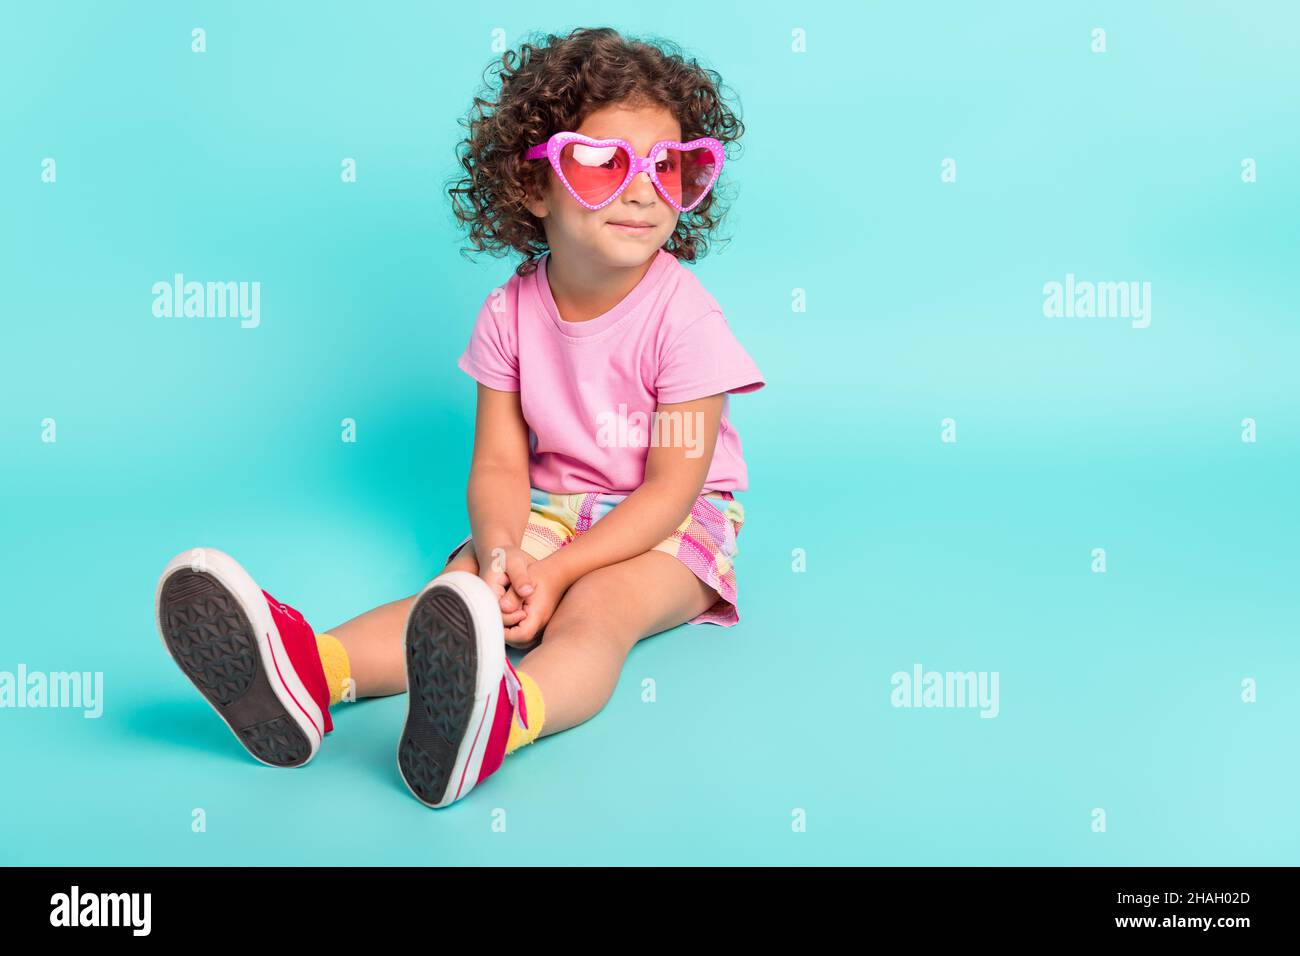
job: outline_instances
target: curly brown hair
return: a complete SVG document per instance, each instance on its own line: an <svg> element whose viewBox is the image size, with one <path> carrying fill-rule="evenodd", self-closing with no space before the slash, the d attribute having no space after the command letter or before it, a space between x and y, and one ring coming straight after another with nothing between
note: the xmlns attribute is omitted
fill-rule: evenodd
<svg viewBox="0 0 1300 956"><path fill-rule="evenodd" d="M513 250L525 257L515 270L520 277L532 273L548 248L542 222L525 207L525 200L544 191L549 164L523 159L526 150L559 131L576 130L592 112L611 104L660 106L671 112L681 125L683 142L711 135L726 147L741 137L745 126L723 99L721 76L686 56L678 45L665 39L625 38L612 28L578 28L565 37L534 34L516 50L509 50L484 70L484 89L474 98L469 117L460 121L469 133L456 149L460 169L447 185L457 221L468 228L469 243L461 253L486 252L498 258ZM718 225L725 211L716 186L696 208L680 216L676 228L663 248L677 258L692 263L707 253L707 236Z"/></svg>

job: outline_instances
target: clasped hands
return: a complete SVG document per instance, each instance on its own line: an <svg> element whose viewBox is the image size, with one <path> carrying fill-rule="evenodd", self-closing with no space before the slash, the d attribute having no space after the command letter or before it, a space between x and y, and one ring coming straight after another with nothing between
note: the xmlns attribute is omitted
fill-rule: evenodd
<svg viewBox="0 0 1300 956"><path fill-rule="evenodd" d="M506 644L518 647L529 645L537 638L554 612L568 584L555 563L546 558L536 559L519 547L495 549L486 562L480 561L479 575L492 589L500 606Z"/></svg>

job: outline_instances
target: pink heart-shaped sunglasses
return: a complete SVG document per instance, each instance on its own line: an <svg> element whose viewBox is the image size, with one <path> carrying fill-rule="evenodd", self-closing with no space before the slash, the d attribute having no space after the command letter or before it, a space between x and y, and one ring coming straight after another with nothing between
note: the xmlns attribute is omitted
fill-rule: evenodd
<svg viewBox="0 0 1300 956"><path fill-rule="evenodd" d="M528 149L525 160L547 158L560 180L579 204L592 211L603 208L624 191L638 173L646 172L660 194L678 212L688 212L702 201L716 182L725 160L722 144L714 138L706 137L684 143L670 140L655 142L646 158L639 157L631 143L620 138L594 139L578 133L565 131L554 134L546 142Z"/></svg>

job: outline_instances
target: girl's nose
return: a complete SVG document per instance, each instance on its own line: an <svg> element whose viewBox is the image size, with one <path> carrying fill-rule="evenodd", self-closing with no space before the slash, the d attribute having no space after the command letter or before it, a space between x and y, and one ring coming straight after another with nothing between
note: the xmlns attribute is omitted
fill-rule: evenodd
<svg viewBox="0 0 1300 956"><path fill-rule="evenodd" d="M642 172L637 174L627 188L627 192L638 198L653 198L654 191L654 186L647 172Z"/></svg>

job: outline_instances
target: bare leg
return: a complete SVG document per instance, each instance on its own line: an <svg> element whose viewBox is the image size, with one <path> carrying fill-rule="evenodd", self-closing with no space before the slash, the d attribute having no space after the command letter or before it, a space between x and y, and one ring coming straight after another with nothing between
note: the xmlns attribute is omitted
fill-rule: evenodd
<svg viewBox="0 0 1300 956"><path fill-rule="evenodd" d="M545 705L544 736L573 727L598 713L611 697L628 652L639 640L683 623L709 608L719 597L675 557L653 550L628 560L592 572L575 582L564 595L544 630L542 642L517 665L537 682Z"/></svg>
<svg viewBox="0 0 1300 956"><path fill-rule="evenodd" d="M328 631L342 643L348 655L352 679L355 683L357 698L393 695L406 692L406 676L402 645L404 633L410 609L417 596L413 595L372 609ZM451 570L464 570L478 574L478 563L470 542L439 573Z"/></svg>

